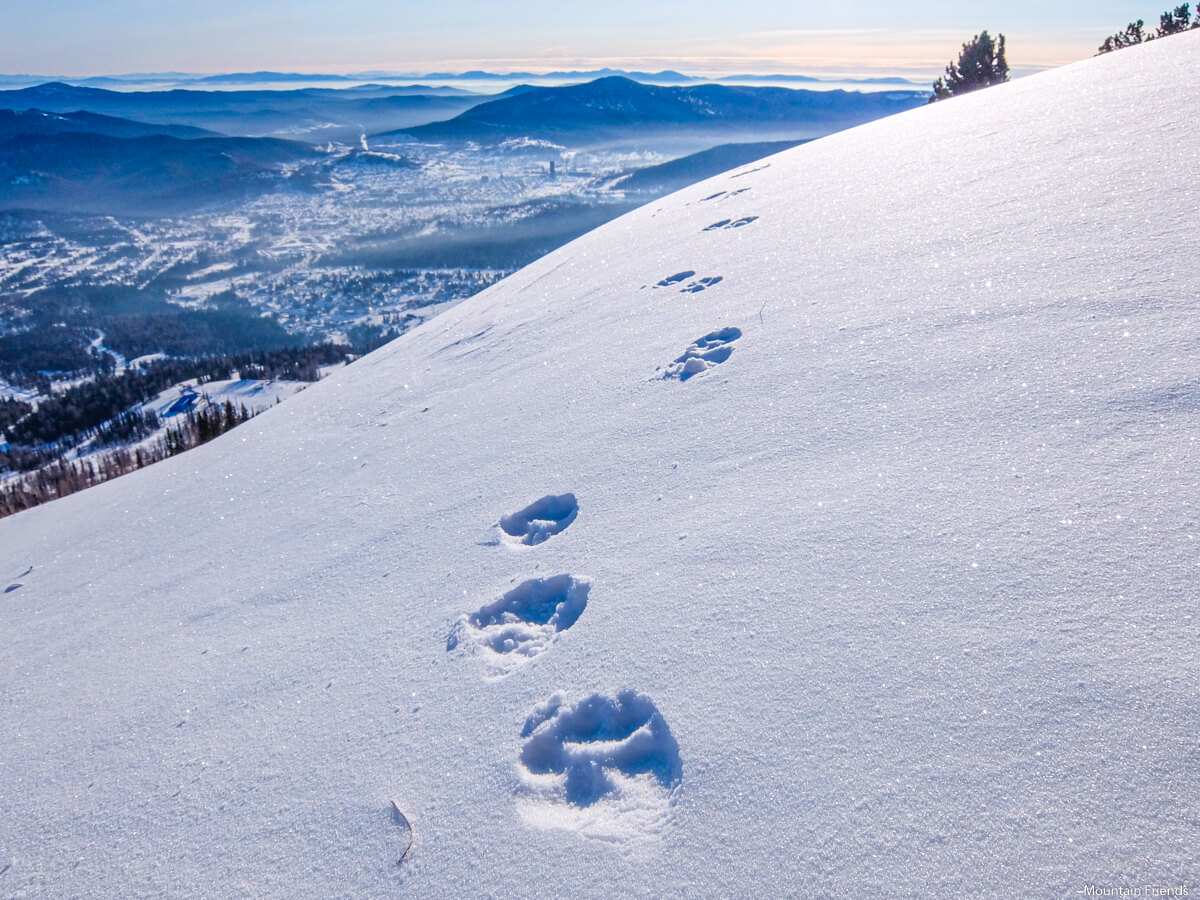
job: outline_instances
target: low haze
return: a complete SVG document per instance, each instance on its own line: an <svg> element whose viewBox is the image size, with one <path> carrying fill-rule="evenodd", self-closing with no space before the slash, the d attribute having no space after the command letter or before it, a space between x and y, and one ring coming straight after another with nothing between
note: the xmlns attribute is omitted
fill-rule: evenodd
<svg viewBox="0 0 1200 900"><path fill-rule="evenodd" d="M648 4L622 0L587 6L527 0L495 5L453 0L430 5L359 0L333 5L303 2L152 3L136 0L97 4L6 0L0 47L5 71L73 76L164 71L214 72L267 69L303 72L383 69L419 72L441 69L541 70L600 67L670 68L715 75L743 72L799 72L828 75L900 74L920 78L936 76L964 39L984 28L1008 34L1011 61L1017 74L1092 56L1101 37L1132 19L1157 15L1157 8L1105 1L1088 5L1022 2L1013 4L951 3L938 0L900 6L876 1L857 4L760 2L733 4L702 0Z"/></svg>

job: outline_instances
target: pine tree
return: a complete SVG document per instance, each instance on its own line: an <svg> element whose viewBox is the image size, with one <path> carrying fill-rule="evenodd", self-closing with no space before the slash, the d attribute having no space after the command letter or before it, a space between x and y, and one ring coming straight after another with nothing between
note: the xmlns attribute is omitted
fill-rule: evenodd
<svg viewBox="0 0 1200 900"><path fill-rule="evenodd" d="M1144 20L1140 19L1128 24L1124 32L1119 32L1108 37L1100 47L1097 55L1117 50L1140 43L1152 38L1145 33Z"/></svg>
<svg viewBox="0 0 1200 900"><path fill-rule="evenodd" d="M1176 7L1173 11L1164 11L1160 17L1160 24L1156 34L1160 38L1178 33L1189 29L1191 16L1190 11L1190 4L1184 4Z"/></svg>
<svg viewBox="0 0 1200 900"><path fill-rule="evenodd" d="M1129 23L1124 31L1116 33L1106 38L1098 50L1098 55L1148 41L1172 35L1194 28L1200 28L1200 5L1198 5L1195 20L1191 20L1191 3L1186 3L1161 13L1159 26L1154 33L1148 33L1145 28L1144 19Z"/></svg>
<svg viewBox="0 0 1200 900"><path fill-rule="evenodd" d="M985 30L963 45L958 60L950 62L946 68L946 74L934 83L932 102L992 85L1009 81L1009 69L1006 58L1006 42L1003 33L995 40Z"/></svg>

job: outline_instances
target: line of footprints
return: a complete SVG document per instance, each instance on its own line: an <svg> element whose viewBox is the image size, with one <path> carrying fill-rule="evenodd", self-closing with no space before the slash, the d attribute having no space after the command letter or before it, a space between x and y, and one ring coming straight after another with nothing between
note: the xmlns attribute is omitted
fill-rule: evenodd
<svg viewBox="0 0 1200 900"><path fill-rule="evenodd" d="M660 379L686 381L729 359L733 350L733 342L742 336L741 330L735 327L726 327L704 335L693 342L684 353L665 367L658 370ZM698 277L694 270L685 270L666 277L651 286L652 291L677 287L682 293L697 293L719 284L724 279L721 275ZM744 227L758 220L758 216L747 216L736 219L722 219L704 228L706 232ZM745 188L731 193L720 192L701 199L701 203L733 196L749 190Z"/></svg>
<svg viewBox="0 0 1200 900"><path fill-rule="evenodd" d="M585 809L602 802L649 825L661 818L682 778L682 763L677 742L651 697L628 689L612 697L593 693L574 703L559 691L537 706L527 718L519 736L524 742L519 758L527 788L540 802ZM505 678L549 649L563 632L575 625L587 608L592 585L588 578L560 573L554 576L528 579L476 611L459 617L447 637L446 651L482 656L489 678ZM547 495L519 511L502 517L496 525L501 541L515 547L537 547L567 529L580 515L575 494ZM659 379L686 381L729 359L742 330L726 326L697 338L678 358L660 370ZM685 293L698 293L722 282L722 275L698 277L689 269L664 278L652 286L654 290L673 288ZM756 216L716 221L703 231L740 228L757 220ZM744 189L705 197L701 203L742 193Z"/></svg>
<svg viewBox="0 0 1200 900"><path fill-rule="evenodd" d="M669 806L670 796L683 777L678 744L654 702L646 695L628 689L612 697L593 693L574 703L559 691L537 706L527 718L519 736L525 741L519 757L527 790L534 801L583 809L604 801L619 809ZM477 611L460 616L447 638L446 651L482 656L491 678L504 678L549 649L563 632L571 628L587 610L592 581L566 573L549 577L528 579ZM502 517L497 524L501 540L516 547L535 547L567 529L576 519L580 509L574 494L548 495L516 513Z"/></svg>

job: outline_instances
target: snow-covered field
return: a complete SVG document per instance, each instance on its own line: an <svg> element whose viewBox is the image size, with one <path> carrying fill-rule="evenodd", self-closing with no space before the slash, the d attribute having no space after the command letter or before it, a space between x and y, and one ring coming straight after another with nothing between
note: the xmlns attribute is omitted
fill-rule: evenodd
<svg viewBox="0 0 1200 900"><path fill-rule="evenodd" d="M195 379L187 380L160 392L153 398L132 408L137 413L153 412L158 417L159 427L140 440L119 444L99 444L92 437L61 454L63 459L72 461L89 460L98 463L118 449L133 450L153 447L172 430L185 421L188 413L199 413L211 406L220 407L230 402L236 411L244 410L254 416L307 388L310 382L237 378L211 381L201 384ZM7 470L0 474L0 486L30 477L29 473ZM322 368L322 376L341 368L343 364ZM7 441L0 438L0 448L7 446ZM4 384L0 381L0 399L3 395ZM15 399L26 399L14 390ZM34 394L28 398L35 401L39 398ZM126 365L121 356L121 369ZM143 357L133 363L151 358Z"/></svg>
<svg viewBox="0 0 1200 900"><path fill-rule="evenodd" d="M38 390L31 388L25 388L10 384L2 379L0 379L0 400L7 399L12 399L27 403L38 398Z"/></svg>
<svg viewBox="0 0 1200 900"><path fill-rule="evenodd" d="M153 399L139 406L139 411L153 411L168 424L172 408L178 406L185 395L193 395L198 398L194 408L198 410L210 405L223 406L227 401L235 407L244 407L251 413L258 414L310 386L307 382L255 379L234 379L211 381L201 385L194 379L161 392ZM338 367L329 367L331 371Z"/></svg>
<svg viewBox="0 0 1200 900"><path fill-rule="evenodd" d="M1196 252L1200 34L1193 31L834 135L680 192L572 243L207 446L0 523L0 892L13 897L490 897L1065 896L1119 886L1200 888L1200 658L1197 447L1200 256Z"/></svg>

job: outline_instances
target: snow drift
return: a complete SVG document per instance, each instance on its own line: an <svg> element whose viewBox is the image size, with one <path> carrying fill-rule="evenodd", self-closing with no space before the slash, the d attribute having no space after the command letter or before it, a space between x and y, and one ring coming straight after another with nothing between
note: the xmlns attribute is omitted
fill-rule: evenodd
<svg viewBox="0 0 1200 900"><path fill-rule="evenodd" d="M552 897L673 896L1061 896L1094 887L1200 884L1196 439L1200 396L1200 256L1196 252L1200 35L1192 32L862 126L709 180L600 228L226 436L178 458L0 523L0 695L6 745L0 757L0 891L9 896ZM473 628L475 653L446 637Z"/></svg>

